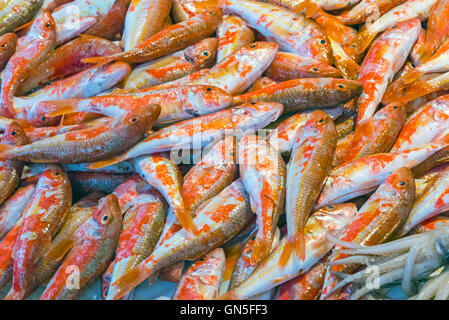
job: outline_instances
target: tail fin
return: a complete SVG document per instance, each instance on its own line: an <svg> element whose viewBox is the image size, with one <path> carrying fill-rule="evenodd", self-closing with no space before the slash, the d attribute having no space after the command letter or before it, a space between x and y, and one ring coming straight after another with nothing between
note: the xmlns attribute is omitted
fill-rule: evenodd
<svg viewBox="0 0 449 320"><path fill-rule="evenodd" d="M234 291L229 291L213 299L216 300L240 300L240 297L234 293L232 292Z"/></svg>
<svg viewBox="0 0 449 320"><path fill-rule="evenodd" d="M298 5L294 7L294 11L298 13L303 13L309 18L313 16L317 12L321 10L316 4L309 0L304 0L303 2Z"/></svg>
<svg viewBox="0 0 449 320"><path fill-rule="evenodd" d="M184 208L181 208L177 207L179 208L174 208L173 211L182 227L188 231L189 232L195 234L193 235L197 235L199 231L194 223L192 216L189 210L188 210Z"/></svg>
<svg viewBox="0 0 449 320"><path fill-rule="evenodd" d="M270 253L272 244L271 237L269 239L256 237L251 255L250 261L252 265L255 265L268 255Z"/></svg>
<svg viewBox="0 0 449 320"><path fill-rule="evenodd" d="M88 166L89 169L99 169L110 166L123 161L126 160L127 160L126 155L127 154L122 154L120 155L106 160L95 162L93 163Z"/></svg>
<svg viewBox="0 0 449 320"><path fill-rule="evenodd" d="M109 293L113 292L116 294L113 296L108 296L107 299L110 300L119 300L131 291L152 274L150 269L149 271L142 262L142 263L125 274L113 283L110 285ZM110 290L113 286L115 290Z"/></svg>

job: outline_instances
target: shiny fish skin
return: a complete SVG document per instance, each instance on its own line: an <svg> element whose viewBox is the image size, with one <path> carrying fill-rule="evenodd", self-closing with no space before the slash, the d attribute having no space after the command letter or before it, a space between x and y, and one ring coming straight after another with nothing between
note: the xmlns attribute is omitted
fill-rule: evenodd
<svg viewBox="0 0 449 320"><path fill-rule="evenodd" d="M17 240L14 251L14 262L13 285L12 292L5 298L15 300L24 298L32 284L33 274L38 260L45 251L50 245L52 236L57 232L70 208L72 197L72 193L70 184L66 175L58 166L52 165L48 165L47 169L41 174L32 197L23 214L23 222Z"/></svg>
<svg viewBox="0 0 449 320"><path fill-rule="evenodd" d="M7 2L7 6L0 11L0 35L12 32L17 28L32 20L32 19L38 11L42 4L44 0L11 0Z"/></svg>
<svg viewBox="0 0 449 320"><path fill-rule="evenodd" d="M132 0L128 9L125 20L125 24L123 34L123 43L124 51L128 51L133 49L148 39L148 38L161 31L165 21L170 12L172 1L170 0Z"/></svg>
<svg viewBox="0 0 449 320"><path fill-rule="evenodd" d="M216 9L218 4L218 0L174 0L173 2L172 13L174 21L178 22L186 20L192 17L198 13L203 10Z"/></svg>
<svg viewBox="0 0 449 320"><path fill-rule="evenodd" d="M242 47L254 42L255 38L254 32L248 26L243 20L235 16L231 15L224 15L223 20L218 27L217 31L218 47L217 58L217 62L219 62Z"/></svg>
<svg viewBox="0 0 449 320"><path fill-rule="evenodd" d="M117 199L114 195L108 195L100 200L97 211L87 220L83 224L75 233L76 242L65 258L63 262L50 281L41 296L40 300L71 300L77 298L80 294L83 288L101 274L108 265L113 255L119 237L121 225L121 215ZM79 271L79 288L72 288L65 285L73 271L73 267L77 267Z"/></svg>
<svg viewBox="0 0 449 320"><path fill-rule="evenodd" d="M187 259L196 260L214 248L219 247L238 233L251 219L253 215L251 211L248 196L244 191L244 187L241 181L237 180L215 197L211 199L204 205L201 208L194 220L199 229L199 234L195 236L188 233L183 229L178 232L163 245L156 250L145 260L127 274L116 281L112 286L117 286L119 294L112 298L116 299L120 298L156 271L179 261Z"/></svg>
<svg viewBox="0 0 449 320"><path fill-rule="evenodd" d="M344 11L336 17L346 24L351 25L359 24L376 18L376 15L382 15L387 12L391 9L405 1L406 0L362 0L354 6Z"/></svg>
<svg viewBox="0 0 449 320"><path fill-rule="evenodd" d="M278 42L280 50L295 53L301 56L318 60L330 64L332 60L332 51L327 37L321 29L313 20L306 18L301 14L297 14L282 7L270 4L246 0L224 0L220 3L226 13L237 15L246 21L250 27L254 28L265 36L268 40Z"/></svg>
<svg viewBox="0 0 449 320"><path fill-rule="evenodd" d="M249 102L257 102L261 101L274 102L278 102L283 104L285 108L285 112L292 112L315 108L323 108L332 107L349 101L361 93L362 87L360 83L356 81L343 79L323 78L310 78L308 79L299 79L291 80L272 85L256 91L251 92L238 96L234 97L234 105L238 105Z"/></svg>
<svg viewBox="0 0 449 320"><path fill-rule="evenodd" d="M218 286L220 285L225 265L225 255L223 249L218 248L213 250L192 264L183 275L173 295L172 300L211 300L218 294Z"/></svg>
<svg viewBox="0 0 449 320"><path fill-rule="evenodd" d="M22 219L19 219L13 227L0 242L0 288L2 289L12 280L13 276L13 264L14 264L12 256L15 244L19 234L22 223Z"/></svg>
<svg viewBox="0 0 449 320"><path fill-rule="evenodd" d="M124 22L129 4L131 0L116 0L108 12L103 16L99 18L97 22L88 29L84 34L91 35L99 37L110 40L114 39L118 33L121 33L124 27Z"/></svg>

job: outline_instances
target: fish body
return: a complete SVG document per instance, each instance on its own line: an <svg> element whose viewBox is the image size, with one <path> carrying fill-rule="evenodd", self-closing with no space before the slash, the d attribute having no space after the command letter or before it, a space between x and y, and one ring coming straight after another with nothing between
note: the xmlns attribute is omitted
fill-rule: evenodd
<svg viewBox="0 0 449 320"><path fill-rule="evenodd" d="M231 15L224 15L223 20L220 24L217 30L218 46L217 58L217 62L219 62L242 47L254 42L255 38L254 32L248 26L243 20L235 16Z"/></svg>

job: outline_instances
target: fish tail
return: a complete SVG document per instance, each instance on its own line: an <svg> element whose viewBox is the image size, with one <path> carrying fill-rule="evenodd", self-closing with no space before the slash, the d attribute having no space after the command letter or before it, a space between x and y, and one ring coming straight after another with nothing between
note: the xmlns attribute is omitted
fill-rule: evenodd
<svg viewBox="0 0 449 320"><path fill-rule="evenodd" d="M320 9L316 4L309 0L305 0L301 2L301 3L294 7L294 11L298 13L304 13L308 19L309 18L316 14L316 12L320 11Z"/></svg>
<svg viewBox="0 0 449 320"><path fill-rule="evenodd" d="M107 299L110 300L119 300L125 296L130 292L142 282L151 275L151 271L142 264L132 269L128 272L122 276L113 283L111 284Z"/></svg>
<svg viewBox="0 0 449 320"><path fill-rule="evenodd" d="M265 238L261 238L257 237L254 243L253 249L252 251L250 260L251 264L255 265L270 253L271 248L272 244L271 237L269 239Z"/></svg>
<svg viewBox="0 0 449 320"><path fill-rule="evenodd" d="M195 224L191 215L190 211L184 208L183 208L177 207L179 208L174 208L174 210L173 211L182 227L188 231L196 235L198 234L198 230Z"/></svg>
<svg viewBox="0 0 449 320"><path fill-rule="evenodd" d="M229 291L225 293L213 299L216 300L240 300L240 297L232 291Z"/></svg>
<svg viewBox="0 0 449 320"><path fill-rule="evenodd" d="M90 169L99 169L110 166L123 161L127 159L126 158L125 154L123 154L109 159L92 163L87 167Z"/></svg>
<svg viewBox="0 0 449 320"><path fill-rule="evenodd" d="M293 243L293 241L291 241L291 238L288 238L282 251L281 255L279 259L279 265L284 268L290 258L294 248Z"/></svg>
<svg viewBox="0 0 449 320"><path fill-rule="evenodd" d="M55 116L59 116L71 113L74 113L78 111L77 109L77 105L78 105L74 100L70 99L64 99L66 100L61 100L47 101L41 102L39 106L44 110L48 110L48 112L46 112L46 115L51 117Z"/></svg>
<svg viewBox="0 0 449 320"><path fill-rule="evenodd" d="M298 258L303 261L305 260L305 237L303 231L296 233L294 240L294 250Z"/></svg>

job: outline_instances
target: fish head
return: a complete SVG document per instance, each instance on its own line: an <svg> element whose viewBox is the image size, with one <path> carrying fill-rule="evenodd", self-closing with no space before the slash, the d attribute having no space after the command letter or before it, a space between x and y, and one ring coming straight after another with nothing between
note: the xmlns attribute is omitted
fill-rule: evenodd
<svg viewBox="0 0 449 320"><path fill-rule="evenodd" d="M2 135L1 140L1 144L5 144L13 146L20 146L29 143L29 140L27 136L23 127L16 122L11 122L10 124L6 126Z"/></svg>
<svg viewBox="0 0 449 320"><path fill-rule="evenodd" d="M194 86L190 86L190 90L188 92L188 99L191 105L195 107L195 110L190 110L188 109L185 111L193 116L198 116L212 113L221 110L225 109L231 106L233 102L233 98L230 94L223 90L217 87L211 86L199 85Z"/></svg>
<svg viewBox="0 0 449 320"><path fill-rule="evenodd" d="M395 102L387 105L377 112L374 116L374 118L391 119L392 121L404 124L406 120L407 114L405 105L403 103Z"/></svg>
<svg viewBox="0 0 449 320"><path fill-rule="evenodd" d="M195 65L199 67L212 67L215 62L217 54L217 50L218 42L217 38L206 38L196 44L185 49L184 54L186 60Z"/></svg>
<svg viewBox="0 0 449 320"><path fill-rule="evenodd" d="M38 182L36 189L42 188L50 190L54 190L62 186L68 188L66 189L71 191L70 182L66 174L61 166L53 164L48 164L45 169L40 176Z"/></svg>
<svg viewBox="0 0 449 320"><path fill-rule="evenodd" d="M278 51L279 47L277 43L273 42L261 41L257 41L259 42L254 42L241 48L233 54L237 55L241 55L243 57L248 57L245 59L253 59L259 63L267 68L271 63L274 59Z"/></svg>
<svg viewBox="0 0 449 320"><path fill-rule="evenodd" d="M56 40L56 24L50 12L46 11L42 11L33 23L27 35L27 38L38 39L52 39Z"/></svg>
<svg viewBox="0 0 449 320"><path fill-rule="evenodd" d="M329 114L321 110L317 110L309 114L309 118L305 124L305 125L300 128L296 134L295 143L300 143L306 139L313 137L324 137L329 136L330 138L335 137L336 140L337 133L335 125L332 119Z"/></svg>
<svg viewBox="0 0 449 320"><path fill-rule="evenodd" d="M305 42L304 46L310 49L310 56L317 60L324 62L332 66L333 57L333 53L331 43L329 39L323 31L319 28L310 28L309 31L310 37Z"/></svg>
<svg viewBox="0 0 449 320"><path fill-rule="evenodd" d="M330 84L330 89L332 90L338 94L343 97L346 97L347 101L350 101L352 98L357 97L361 94L363 90L363 86L361 82L355 80L343 79L331 79Z"/></svg>
<svg viewBox="0 0 449 320"><path fill-rule="evenodd" d="M101 229L117 228L117 224L119 230L120 228L122 219L122 215L120 209L117 197L113 194L110 194L100 199L98 203L98 207L96 211L92 217L96 222Z"/></svg>
<svg viewBox="0 0 449 320"><path fill-rule="evenodd" d="M161 107L156 104L145 104L131 110L129 113L125 113L122 117L116 120L117 123L122 125L124 128L130 126L134 127L136 132L138 131L141 132L141 131L145 132L150 129L156 120L159 116L161 111Z"/></svg>
<svg viewBox="0 0 449 320"><path fill-rule="evenodd" d="M250 122L251 128L242 128L245 129L260 129L265 127L269 124L275 121L280 117L284 110L284 106L280 103L272 102L250 102L234 108L233 107L232 112L236 115L240 115L243 117L247 117Z"/></svg>
<svg viewBox="0 0 449 320"><path fill-rule="evenodd" d="M0 44L0 56L4 53L14 51L16 46L16 43L18 38L16 34L17 33L7 33L1 37Z"/></svg>
<svg viewBox="0 0 449 320"><path fill-rule="evenodd" d="M357 213L357 208L355 204L351 203L343 203L339 204L334 204L321 208L313 213L313 216L324 229L327 230L338 233L342 232L353 220Z"/></svg>

